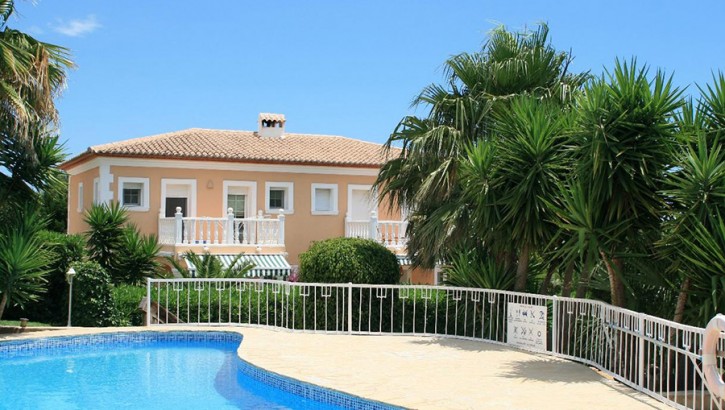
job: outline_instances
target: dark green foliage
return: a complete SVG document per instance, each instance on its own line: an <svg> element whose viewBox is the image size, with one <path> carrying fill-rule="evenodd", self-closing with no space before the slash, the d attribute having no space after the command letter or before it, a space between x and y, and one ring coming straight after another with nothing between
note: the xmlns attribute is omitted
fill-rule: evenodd
<svg viewBox="0 0 725 410"><path fill-rule="evenodd" d="M495 259L484 251L470 251L466 252L460 251L452 256L450 264L442 268L446 278L445 284L451 286L477 288L507 290L512 290L514 283L515 275L512 269L507 269L501 264L497 263Z"/></svg>
<svg viewBox="0 0 725 410"><path fill-rule="evenodd" d="M146 297L146 287L129 285L118 285L113 287L113 297L118 320L117 326L139 326L143 325L144 317L144 312L139 309L139 305L143 297Z"/></svg>
<svg viewBox="0 0 725 410"><path fill-rule="evenodd" d="M77 273L73 283L72 316L72 325L77 326L85 326L94 327L113 326L117 324L117 316L116 307L113 296L111 280L107 272L97 262L80 262L72 265Z"/></svg>
<svg viewBox="0 0 725 410"><path fill-rule="evenodd" d="M65 278L66 273L71 264L82 260L85 256L85 239L80 235L67 235L51 231L40 231L37 238L44 246L53 262L48 265L47 289L40 299L26 305L22 312L17 309L13 309L8 312L11 316L22 316L47 323L62 324L67 320L67 301L68 285Z"/></svg>
<svg viewBox="0 0 725 410"><path fill-rule="evenodd" d="M394 284L400 282L400 271L396 256L381 244L371 240L355 238L335 238L313 243L309 249L300 255L300 281L305 282L344 283Z"/></svg>
<svg viewBox="0 0 725 410"><path fill-rule="evenodd" d="M115 283L142 284L146 277L156 277L160 269L160 264L157 259L157 255L161 248L155 235L141 235L135 226L129 225L123 230L123 234L119 260L116 261L116 265L112 267L112 277Z"/></svg>
<svg viewBox="0 0 725 410"><path fill-rule="evenodd" d="M38 232L46 225L46 219L41 216L32 205L14 206L9 213L11 222L0 226L0 319L6 307L16 305L22 308L28 303L37 300L45 288L47 280L48 266L52 261L52 256L44 248L38 237Z"/></svg>
<svg viewBox="0 0 725 410"><path fill-rule="evenodd" d="M97 204L87 211L84 220L89 225L89 229L86 233L90 259L97 262L108 272L114 283L123 283L136 284L140 283L147 277L153 277L159 274L160 265L156 258L160 247L155 235L144 236L139 233L135 225L128 223L128 212L115 201L111 205Z"/></svg>

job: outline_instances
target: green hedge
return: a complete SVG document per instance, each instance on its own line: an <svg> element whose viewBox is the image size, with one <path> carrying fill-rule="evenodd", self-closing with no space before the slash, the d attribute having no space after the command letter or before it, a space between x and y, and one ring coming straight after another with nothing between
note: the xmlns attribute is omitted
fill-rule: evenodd
<svg viewBox="0 0 725 410"><path fill-rule="evenodd" d="M80 262L73 264L76 274L73 284L73 294L72 325L77 326L88 326L93 327L116 326L118 315L114 301L112 290L111 279L107 272L97 262Z"/></svg>
<svg viewBox="0 0 725 410"><path fill-rule="evenodd" d="M142 298L146 296L146 288L142 286L124 285L116 285L113 289L113 296L117 318L117 326L142 326L144 319L144 312L138 308Z"/></svg>
<svg viewBox="0 0 725 410"><path fill-rule="evenodd" d="M335 238L313 243L308 250L300 255L300 281L305 282L336 283L389 284L397 284L400 279L400 271L396 256L381 244L371 240L355 238Z"/></svg>

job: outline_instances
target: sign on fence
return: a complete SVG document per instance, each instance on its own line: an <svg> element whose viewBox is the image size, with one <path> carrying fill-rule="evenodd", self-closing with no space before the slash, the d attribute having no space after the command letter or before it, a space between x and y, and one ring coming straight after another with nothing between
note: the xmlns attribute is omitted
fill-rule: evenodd
<svg viewBox="0 0 725 410"><path fill-rule="evenodd" d="M547 307L545 306L514 303L508 302L507 327L507 342L512 345L524 348L546 351L547 329Z"/></svg>

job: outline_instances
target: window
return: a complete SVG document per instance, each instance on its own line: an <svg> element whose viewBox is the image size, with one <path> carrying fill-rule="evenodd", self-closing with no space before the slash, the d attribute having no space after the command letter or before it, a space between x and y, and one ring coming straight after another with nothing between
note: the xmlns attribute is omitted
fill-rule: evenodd
<svg viewBox="0 0 725 410"><path fill-rule="evenodd" d="M83 212L83 208L84 204L83 205L84 199L84 188L83 183L79 183L78 186L78 197L77 212Z"/></svg>
<svg viewBox="0 0 725 410"><path fill-rule="evenodd" d="M125 183L123 190L123 205L128 206L141 206L142 203L141 200L143 184L139 183Z"/></svg>
<svg viewBox="0 0 725 410"><path fill-rule="evenodd" d="M149 205L149 182L148 178L119 177L118 180L119 199L121 200L121 205L125 207L130 211L148 211Z"/></svg>
<svg viewBox="0 0 725 410"><path fill-rule="evenodd" d="M95 178L93 182L93 203L97 205L100 201L99 182L99 178Z"/></svg>
<svg viewBox="0 0 725 410"><path fill-rule="evenodd" d="M285 194L285 189L270 189L269 194L269 209L285 209L285 200L284 202Z"/></svg>
<svg viewBox="0 0 725 410"><path fill-rule="evenodd" d="M233 212L235 218L245 218L246 195L240 194L227 194L227 204L229 208L232 208Z"/></svg>
<svg viewBox="0 0 725 410"><path fill-rule="evenodd" d="M244 218L255 217L257 211L256 207L257 201L256 192L257 194L257 183L253 181L223 180L222 215L228 215L228 208L231 208L235 218Z"/></svg>
<svg viewBox="0 0 725 410"><path fill-rule="evenodd" d="M266 212L273 213L283 210L285 214L293 213L294 208L293 203L294 194L293 193L293 183L281 182L268 182L265 184L266 188L266 203L265 201Z"/></svg>
<svg viewBox="0 0 725 410"><path fill-rule="evenodd" d="M311 210L313 215L338 215L338 189L337 184L312 184L312 206Z"/></svg>

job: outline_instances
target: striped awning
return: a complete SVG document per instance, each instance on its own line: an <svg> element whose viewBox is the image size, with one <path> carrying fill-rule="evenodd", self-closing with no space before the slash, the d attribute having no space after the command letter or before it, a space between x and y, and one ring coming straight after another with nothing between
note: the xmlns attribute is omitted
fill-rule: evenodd
<svg viewBox="0 0 725 410"><path fill-rule="evenodd" d="M290 265L282 254L245 254L241 257L240 262L249 261L256 266L248 273L248 277L271 278L286 279L290 273ZM237 255L235 254L216 254L225 268L228 267ZM189 260L185 258L187 265L191 268L192 264Z"/></svg>
<svg viewBox="0 0 725 410"><path fill-rule="evenodd" d="M398 264L401 266L411 265L413 263L407 255L395 255L397 256Z"/></svg>

